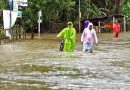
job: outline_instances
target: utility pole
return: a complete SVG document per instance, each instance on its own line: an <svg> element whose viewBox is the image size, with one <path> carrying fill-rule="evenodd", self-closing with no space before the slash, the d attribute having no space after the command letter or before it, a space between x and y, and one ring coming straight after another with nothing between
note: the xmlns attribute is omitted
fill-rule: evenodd
<svg viewBox="0 0 130 90"><path fill-rule="evenodd" d="M119 13L120 9L120 6L121 0L115 0L116 7L115 14L119 14L120 12Z"/></svg>
<svg viewBox="0 0 130 90"><path fill-rule="evenodd" d="M80 34L81 25L80 18L81 20L81 15L80 4L80 0L79 1L79 32Z"/></svg>
<svg viewBox="0 0 130 90"><path fill-rule="evenodd" d="M12 11L11 13L12 9L13 1L11 0L9 0L10 12L10 28L9 29L10 39L11 41L11 36L12 32L11 28L12 20L12 13L11 15Z"/></svg>
<svg viewBox="0 0 130 90"><path fill-rule="evenodd" d="M40 23L42 22L41 18L42 14L42 11L39 11L38 14L38 37L40 37L40 31L41 33L40 28Z"/></svg>
<svg viewBox="0 0 130 90"><path fill-rule="evenodd" d="M124 32L126 32L126 16L124 14Z"/></svg>
<svg viewBox="0 0 130 90"><path fill-rule="evenodd" d="M87 20L89 18L90 8L90 4L91 0L88 1L89 5L87 17Z"/></svg>

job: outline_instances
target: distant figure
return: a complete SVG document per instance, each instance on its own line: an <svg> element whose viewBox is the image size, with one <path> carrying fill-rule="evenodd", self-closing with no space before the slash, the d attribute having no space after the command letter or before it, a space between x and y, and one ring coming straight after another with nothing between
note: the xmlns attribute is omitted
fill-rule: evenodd
<svg viewBox="0 0 130 90"><path fill-rule="evenodd" d="M120 25L116 19L115 22L113 26L113 32L116 42L118 40L118 36L120 31Z"/></svg>
<svg viewBox="0 0 130 90"><path fill-rule="evenodd" d="M87 19L84 23L84 30L81 36L81 43L83 44L83 41L85 37L85 32L88 27L90 21L88 20ZM85 45L83 45L83 50L84 52L85 50L84 51Z"/></svg>
<svg viewBox="0 0 130 90"><path fill-rule="evenodd" d="M82 34L81 38L81 42L83 45L83 51L86 52L91 52L92 53L93 52L93 48L94 42L98 43L98 41L95 29L94 30L93 25L94 24L90 23L88 24L88 28L85 28Z"/></svg>
<svg viewBox="0 0 130 90"><path fill-rule="evenodd" d="M74 27L73 29L73 26L72 22L69 22L67 23L68 27L63 29L57 36L58 37L60 37L64 39L64 51L70 52L74 51L74 49L76 41L76 31Z"/></svg>
<svg viewBox="0 0 130 90"><path fill-rule="evenodd" d="M90 21L88 20L87 19L84 23L84 28L88 28L88 25Z"/></svg>

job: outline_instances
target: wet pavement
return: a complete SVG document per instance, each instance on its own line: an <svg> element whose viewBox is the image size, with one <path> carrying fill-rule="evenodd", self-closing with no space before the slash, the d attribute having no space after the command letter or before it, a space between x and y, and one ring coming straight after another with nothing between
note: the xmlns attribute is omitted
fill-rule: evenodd
<svg viewBox="0 0 130 90"><path fill-rule="evenodd" d="M29 39L25 40L21 40L9 43L5 43L1 45L0 46L0 90L105 90L129 90L130 88L130 33L121 33L118 41L115 42L115 41L111 32L110 34L103 33L99 34L98 33L99 45L94 47L94 52L92 53L86 53L82 52L82 46L80 43L80 36L82 35L77 35L77 42L75 52L60 52L59 49L59 42L60 40L55 37L57 35L53 34L49 35L50 34L43 34L40 39L36 37L34 40Z"/></svg>

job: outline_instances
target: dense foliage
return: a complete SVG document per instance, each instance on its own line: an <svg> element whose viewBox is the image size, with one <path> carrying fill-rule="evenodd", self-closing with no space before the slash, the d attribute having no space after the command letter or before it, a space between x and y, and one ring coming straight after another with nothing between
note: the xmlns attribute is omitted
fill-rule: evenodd
<svg viewBox="0 0 130 90"><path fill-rule="evenodd" d="M28 0L29 4L28 3L28 7L20 7L19 11L20 10L23 11L22 24L24 28L30 27L32 28L37 25L37 21L38 17L37 13L40 9L42 12L42 18L43 22L46 27L52 22L59 21L57 22L62 22L69 21L78 22L79 13L78 8L79 10L79 0L32 0ZM104 16L117 13L120 13L126 16L128 21L130 17L130 11L129 13L130 7L130 2L127 0L80 0L81 1L80 6L81 4L81 20L87 19L88 18L92 18L100 16ZM8 0L0 0L0 9L9 9Z"/></svg>

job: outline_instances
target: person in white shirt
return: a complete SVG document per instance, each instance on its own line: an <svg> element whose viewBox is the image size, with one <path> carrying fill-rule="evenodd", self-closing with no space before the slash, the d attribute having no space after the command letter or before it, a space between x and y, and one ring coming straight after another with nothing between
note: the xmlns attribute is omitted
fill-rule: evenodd
<svg viewBox="0 0 130 90"><path fill-rule="evenodd" d="M88 24L88 28L85 28L82 34L81 38L81 42L83 45L83 51L86 52L93 52L93 47L94 43L98 43L98 41L95 29L93 28L93 24L91 22Z"/></svg>

